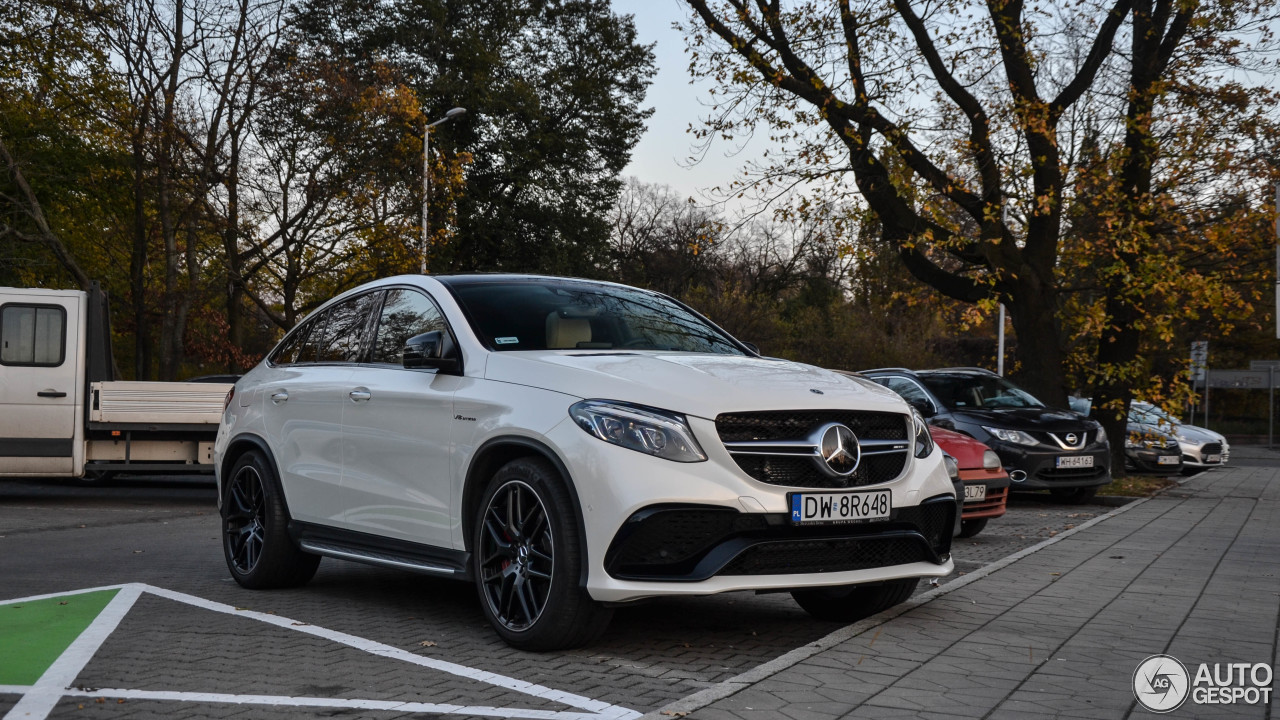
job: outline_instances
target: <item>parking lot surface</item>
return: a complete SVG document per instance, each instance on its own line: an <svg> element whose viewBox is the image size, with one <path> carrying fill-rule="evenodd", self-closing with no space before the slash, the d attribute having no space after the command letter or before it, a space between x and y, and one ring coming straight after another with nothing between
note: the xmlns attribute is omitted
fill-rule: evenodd
<svg viewBox="0 0 1280 720"><path fill-rule="evenodd" d="M438 714L451 717L633 717L707 688L824 636L841 626L812 620L785 594L736 593L717 597L664 600L619 610L605 637L587 649L537 655L513 650L498 640L482 616L472 586L405 573L326 559L313 582L297 590L258 592L244 590L230 580L221 555L213 487L207 479L168 478L163 480L127 479L105 486L87 486L69 481L7 481L0 484L0 576L5 577L0 604L12 610L11 600L97 588L133 597L115 625L68 683L78 694L59 696L48 716L184 717ZM978 538L956 540L957 573L947 581L1110 510L1101 506L1063 506L1016 498L1007 517L993 521ZM0 663L0 711L9 712L24 695L4 679ZM89 600L89 596L51 599L70 607Z"/></svg>

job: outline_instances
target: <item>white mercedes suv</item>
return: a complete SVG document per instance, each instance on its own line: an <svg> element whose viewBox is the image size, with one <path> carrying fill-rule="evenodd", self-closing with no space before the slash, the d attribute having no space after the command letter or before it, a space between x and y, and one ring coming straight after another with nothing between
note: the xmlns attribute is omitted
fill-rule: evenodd
<svg viewBox="0 0 1280 720"><path fill-rule="evenodd" d="M224 551L231 574L245 588L299 586L314 576L321 555L474 581L484 613L504 640L519 648L542 650L586 644L604 629L615 605L646 598L743 590L789 591L803 608L821 619L854 620L909 598L919 578L951 574L950 544L956 507L952 482L924 422L897 394L868 381L758 354L686 306L661 294L604 282L537 276L400 276L370 283L333 298L296 327L231 392L214 447Z"/></svg>

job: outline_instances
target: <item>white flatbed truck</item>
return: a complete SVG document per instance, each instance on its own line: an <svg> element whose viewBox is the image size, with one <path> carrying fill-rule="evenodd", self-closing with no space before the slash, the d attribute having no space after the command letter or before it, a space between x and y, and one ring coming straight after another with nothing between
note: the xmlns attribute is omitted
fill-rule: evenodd
<svg viewBox="0 0 1280 720"><path fill-rule="evenodd" d="M101 477L115 473L187 474L212 472L212 447L231 382L138 382L114 380L106 297L96 286L89 291L0 288L0 477Z"/></svg>

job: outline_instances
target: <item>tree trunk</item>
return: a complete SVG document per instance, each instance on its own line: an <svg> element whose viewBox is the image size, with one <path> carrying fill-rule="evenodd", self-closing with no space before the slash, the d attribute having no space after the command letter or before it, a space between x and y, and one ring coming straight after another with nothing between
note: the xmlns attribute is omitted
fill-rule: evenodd
<svg viewBox="0 0 1280 720"><path fill-rule="evenodd" d="M1038 399L1050 406L1068 408L1067 393L1063 378L1064 355L1059 339L1059 323L1056 304L1056 294L1051 290L1030 282L1022 282L1015 287L1007 307L1017 340L1018 371L1011 374L1013 379Z"/></svg>
<svg viewBox="0 0 1280 720"><path fill-rule="evenodd" d="M160 149L157 166L158 212L164 246L164 285L160 345L160 380L173 381L176 374L176 360L173 349L180 339L174 339L177 328L177 307L179 303L178 274L180 257L177 246L177 231L173 206L173 194L176 174L174 156L177 152L176 123L176 112L178 81L184 49L184 18L185 0L178 0L174 7L173 53L168 70L167 87L165 91L163 115L160 119Z"/></svg>
<svg viewBox="0 0 1280 720"><path fill-rule="evenodd" d="M130 263L130 289L135 328L134 378L142 382L151 378L151 353L150 330L147 312L147 301L145 275L147 263L147 234L145 204L146 187L144 174L145 156L139 129L133 140L132 148L133 162L133 244Z"/></svg>

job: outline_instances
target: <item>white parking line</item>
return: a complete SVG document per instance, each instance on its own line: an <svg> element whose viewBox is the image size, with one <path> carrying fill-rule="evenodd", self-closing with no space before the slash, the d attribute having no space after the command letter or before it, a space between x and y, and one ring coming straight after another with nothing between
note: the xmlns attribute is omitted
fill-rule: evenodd
<svg viewBox="0 0 1280 720"><path fill-rule="evenodd" d="M143 585L125 585L119 591L93 621L63 652L45 671L37 681L5 716L5 720L16 720L22 718L45 718L62 697L69 686L132 607L141 594Z"/></svg>
<svg viewBox="0 0 1280 720"><path fill-rule="evenodd" d="M4 605L120 588L120 592L89 627L46 672L34 686L0 686L0 692L19 692L25 695L3 720L43 720L62 696L97 697L290 706L345 708L551 720L632 720L640 716L639 712L581 696L490 672L418 655L395 647L327 628L297 622L289 618L243 609L183 593L143 584L126 584L0 601ZM211 611L255 620L286 629L315 636L375 655L405 662L576 708L582 712L490 707L342 698L302 698L286 696L243 695L139 690L132 689L88 690L72 689L70 685L137 598L143 592Z"/></svg>

